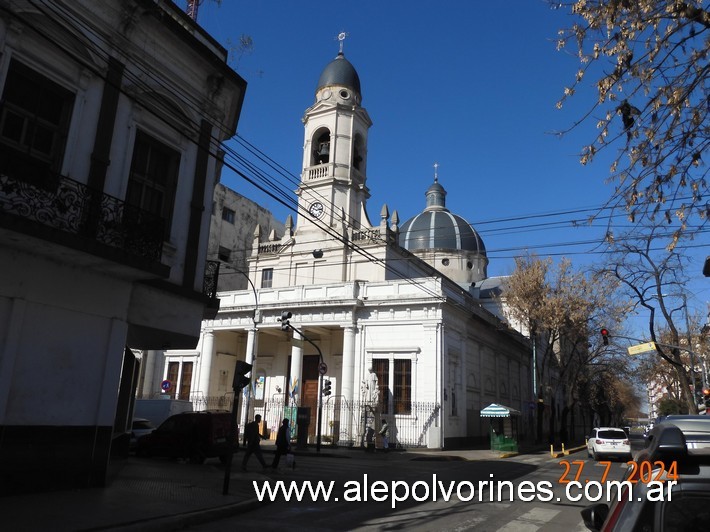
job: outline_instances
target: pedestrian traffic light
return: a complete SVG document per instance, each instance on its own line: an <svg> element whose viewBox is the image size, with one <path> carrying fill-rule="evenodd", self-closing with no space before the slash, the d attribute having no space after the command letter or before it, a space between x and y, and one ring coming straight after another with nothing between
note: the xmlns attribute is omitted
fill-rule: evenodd
<svg viewBox="0 0 710 532"><path fill-rule="evenodd" d="M607 329L606 328L602 328L600 331L600 332L602 336L603 345L607 346L609 343L608 337L609 333Z"/></svg>
<svg viewBox="0 0 710 532"><path fill-rule="evenodd" d="M332 384L330 380L324 380L323 385L322 396L327 396L331 395L331 384Z"/></svg>
<svg viewBox="0 0 710 532"><path fill-rule="evenodd" d="M292 317L292 313L288 311L283 311L281 316L282 317L278 320L281 321L281 330L284 331L288 331L290 327L289 319Z"/></svg>
<svg viewBox="0 0 710 532"><path fill-rule="evenodd" d="M233 382L233 388L235 392L242 390L242 389L250 384L250 378L245 375L251 371L253 366L241 360L237 360L235 368L235 372Z"/></svg>

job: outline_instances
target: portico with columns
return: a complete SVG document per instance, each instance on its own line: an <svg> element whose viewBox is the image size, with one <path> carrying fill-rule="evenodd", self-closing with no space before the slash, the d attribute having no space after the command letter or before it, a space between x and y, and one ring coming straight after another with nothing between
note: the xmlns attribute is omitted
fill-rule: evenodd
<svg viewBox="0 0 710 532"><path fill-rule="evenodd" d="M481 239L466 221L448 211L437 171L433 185L425 192L426 209L400 226L398 214L383 205L376 225L367 216L367 139L372 122L364 107L359 75L343 53L341 40L341 51L324 69L316 86L315 101L304 113L303 167L297 192L298 206L295 222L289 215L283 237L264 236L257 226L247 272L253 289L219 293L220 309L215 319L204 321L198 352L193 354L197 378L190 394L205 397L204 407L230 403L234 396L230 390L236 359L253 364L251 388L245 389L240 424L259 412L274 434L288 408L302 407L310 410L309 441L315 442L319 400L323 409L322 434L326 443L364 445L370 427L388 419L391 445L443 448L482 442L488 438L488 421L480 419L480 410L494 401L526 412L531 395L530 345L526 338L507 328L500 317L488 311L473 294L476 283L486 278L487 257ZM332 381L333 394L320 398L320 378ZM290 323L295 329L283 330L280 319L284 311L292 312ZM323 376L319 370L321 352L328 371ZM369 368L377 379L371 382ZM372 401L373 385L378 389ZM416 228L425 223L427 231Z"/></svg>

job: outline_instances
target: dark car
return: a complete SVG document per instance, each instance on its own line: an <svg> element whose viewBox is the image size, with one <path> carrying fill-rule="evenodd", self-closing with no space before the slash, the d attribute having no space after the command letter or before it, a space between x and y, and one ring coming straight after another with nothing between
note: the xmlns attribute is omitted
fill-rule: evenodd
<svg viewBox="0 0 710 532"><path fill-rule="evenodd" d="M131 435L129 449L135 450L138 440L144 436L154 431L156 427L151 421L145 418L135 418L132 420Z"/></svg>
<svg viewBox="0 0 710 532"><path fill-rule="evenodd" d="M581 512L585 525L592 531L614 532L627 531L693 531L706 529L710 520L710 449L697 444L697 434L694 430L686 435L682 427L667 419L653 427L648 447L639 452L625 477L626 485L622 489L621 496L611 504L599 503L587 507ZM665 496L657 500L651 500L647 496L653 486L651 481L661 482Z"/></svg>
<svg viewBox="0 0 710 532"><path fill-rule="evenodd" d="M203 463L206 458L218 457L223 463L227 461L230 452L236 452L238 448L238 433L230 445L229 438L232 413L220 411L199 411L197 412L185 412L171 416L152 432L137 440L136 451L137 456L157 456L186 459L194 463Z"/></svg>

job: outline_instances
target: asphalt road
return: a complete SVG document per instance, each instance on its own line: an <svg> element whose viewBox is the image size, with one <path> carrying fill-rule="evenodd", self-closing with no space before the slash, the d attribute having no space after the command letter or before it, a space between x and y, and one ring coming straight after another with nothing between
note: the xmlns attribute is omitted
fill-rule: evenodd
<svg viewBox="0 0 710 532"><path fill-rule="evenodd" d="M304 481L323 481L325 486L332 486L328 501L323 501L323 491L317 501L313 501L309 493L298 502L293 493L290 502L281 493L276 501L266 504L260 509L224 520L207 523L189 529L209 532L245 530L275 531L386 530L501 531L532 532L538 530L568 532L585 530L579 511L590 503L583 495L584 486L592 481L621 479L626 469L625 463L619 460L608 465L588 459L584 451L564 458L552 460L548 454L526 455L501 460L479 461L447 460L406 460L385 455L374 466L372 460L303 458L295 471L287 470L276 476L270 475L270 484L274 489L278 480L301 487ZM507 484L500 499L490 491L488 482L511 481L515 493L514 500L510 500ZM573 497L582 496L580 501L569 500L565 490L567 482L576 479L582 484L579 488L569 490ZM261 490L269 477L255 474L252 479ZM530 488L521 495L529 500L521 500L517 490L523 485ZM543 487L538 498L533 490L539 482ZM408 500L393 501L392 492ZM432 486L439 488L435 501ZM450 489L451 493L448 502L444 494ZM382 497L380 502L372 499Z"/></svg>

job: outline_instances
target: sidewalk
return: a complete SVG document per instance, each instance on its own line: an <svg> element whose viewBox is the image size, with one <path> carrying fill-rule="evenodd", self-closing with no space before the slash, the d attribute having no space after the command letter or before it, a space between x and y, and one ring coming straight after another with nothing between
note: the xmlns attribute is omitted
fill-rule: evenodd
<svg viewBox="0 0 710 532"><path fill-rule="evenodd" d="M243 473L240 467L241 453L235 455L230 477L228 495L223 495L224 479L224 467L216 460L210 460L204 464L193 464L157 459L130 458L113 461L111 474L105 488L53 492L0 498L0 513L3 529L18 532L51 531L55 532L112 530L118 532L169 531L251 510L263 504L255 499L252 481L265 479L272 475L262 473L255 460L251 461L251 472ZM501 453L488 450L432 451L416 449L410 452L391 451L388 455L390 459L413 460L492 460L501 458ZM318 454L314 448L295 453L334 459L362 458L369 455L361 449L334 449L325 445ZM262 444L268 464L274 448L272 441ZM379 453L373 453L373 461L380 458Z"/></svg>

